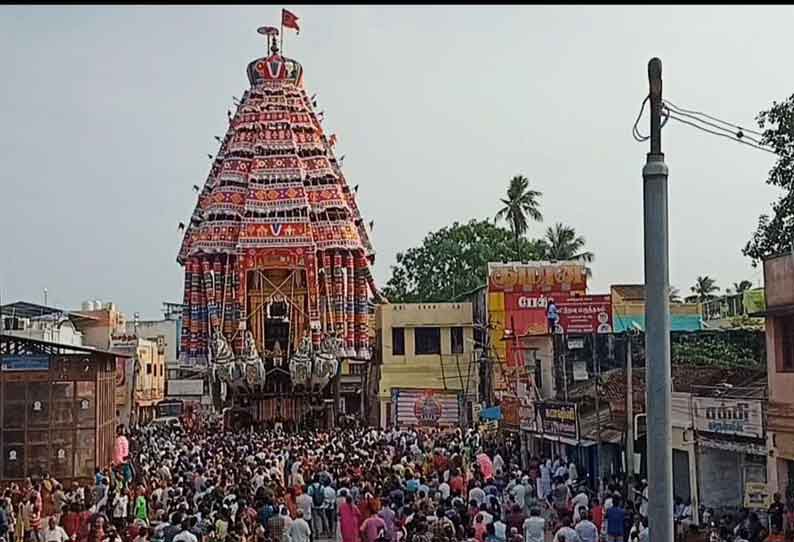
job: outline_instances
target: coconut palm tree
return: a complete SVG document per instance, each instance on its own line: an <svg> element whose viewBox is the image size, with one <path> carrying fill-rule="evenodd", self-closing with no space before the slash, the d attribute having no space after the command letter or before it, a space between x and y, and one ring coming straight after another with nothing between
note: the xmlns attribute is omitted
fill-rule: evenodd
<svg viewBox="0 0 794 542"><path fill-rule="evenodd" d="M716 297L714 293L719 291L719 287L716 285L716 281L707 275L705 276L698 276L695 284L690 289L692 292L699 302L707 301Z"/></svg>
<svg viewBox="0 0 794 542"><path fill-rule="evenodd" d="M500 201L504 206L496 213L495 220L504 220L508 223L513 234L517 258L520 259L519 238L527 232L529 219L540 222L543 218L540 209L539 199L543 194L538 191L529 189L529 180L522 175L517 175L510 180L505 199L501 197Z"/></svg>
<svg viewBox="0 0 794 542"><path fill-rule="evenodd" d="M752 288L752 282L747 280L743 280L738 283L733 283L733 289L736 294L741 293Z"/></svg>
<svg viewBox="0 0 794 542"><path fill-rule="evenodd" d="M583 236L577 235L574 228L557 222L553 227L548 227L543 240L542 239L544 258L553 261L565 261L574 260L589 263L594 260L594 254L589 251L583 250L586 242Z"/></svg>

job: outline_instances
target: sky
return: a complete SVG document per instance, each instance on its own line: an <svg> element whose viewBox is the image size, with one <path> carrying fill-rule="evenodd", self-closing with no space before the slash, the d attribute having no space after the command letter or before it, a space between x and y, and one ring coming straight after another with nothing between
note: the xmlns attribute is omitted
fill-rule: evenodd
<svg viewBox="0 0 794 542"><path fill-rule="evenodd" d="M326 132L338 134L337 156L345 154L344 171L351 186L359 183L358 204L366 221L374 220L375 278L384 285L397 252L419 245L425 234L455 222L494 217L511 176L523 174L542 195L543 224L531 224L529 235L536 238L555 221L574 226L595 254L590 292L607 293L610 284L643 283L642 170L648 145L634 141L630 131L647 91L647 60L656 55L663 60L664 95L680 107L698 109L752 128L755 114L794 92L794 72L791 68L793 6L284 6L300 17L301 33L285 35L285 54L302 62L308 94L316 93ZM257 26L279 24L280 6L1 6L0 11L0 66L3 76L0 95L0 295L3 303L19 300L42 302L45 287L49 304L75 309L87 298L115 302L125 313L157 318L162 301L182 302L183 274L175 259L182 239L176 225L188 219L197 199L191 185L204 183L218 145L213 136L224 136L231 99L247 89L246 64L266 51ZM670 171L670 282L686 294L698 275L711 275L723 289L745 278L759 285L763 275L740 253L762 212L768 212L778 192L764 183L775 156L671 122L663 129L663 148ZM647 134L647 114L640 127Z"/></svg>

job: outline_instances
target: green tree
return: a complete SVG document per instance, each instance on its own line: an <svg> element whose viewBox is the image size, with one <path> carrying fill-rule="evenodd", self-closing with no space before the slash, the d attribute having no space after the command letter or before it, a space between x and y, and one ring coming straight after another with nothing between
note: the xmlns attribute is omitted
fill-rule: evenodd
<svg viewBox="0 0 794 542"><path fill-rule="evenodd" d="M733 289L734 293L741 293L752 288L752 282L748 280L743 280L738 283L733 283Z"/></svg>
<svg viewBox="0 0 794 542"><path fill-rule="evenodd" d="M548 227L541 242L543 251L542 254L543 259L554 261L578 261L586 263L591 263L594 259L594 255L591 251L584 250L586 242L584 237L576 234L575 228L557 222L553 227Z"/></svg>
<svg viewBox="0 0 794 542"><path fill-rule="evenodd" d="M519 238L527 232L529 219L539 222L543 220L539 199L543 194L538 191L529 189L529 180L522 175L516 175L509 181L506 197L499 200L504 206L496 213L495 221L505 220L509 225L512 232L516 259L522 259L523 255L520 249Z"/></svg>
<svg viewBox="0 0 794 542"><path fill-rule="evenodd" d="M397 254L396 263L391 269L392 274L382 293L393 303L428 302L446 302L486 284L488 262L513 261L512 243L515 239L511 231L500 227L487 220L472 220L465 224L455 223L427 235L419 246ZM519 251L529 260L540 259L540 247L538 242L519 237Z"/></svg>
<svg viewBox="0 0 794 542"><path fill-rule="evenodd" d="M694 285L690 289L694 296L690 296L695 298L700 302L706 301L717 297L713 294L719 291L719 287L716 285L716 281L707 275L705 276L698 276Z"/></svg>
<svg viewBox="0 0 794 542"><path fill-rule="evenodd" d="M781 103L773 102L770 108L759 113L756 120L762 131L761 142L775 150L778 159L770 171L766 182L781 189L782 193L777 201L772 204L773 216L765 214L760 216L756 230L742 250L743 254L751 259L752 265L756 266L764 258L794 249L794 94Z"/></svg>

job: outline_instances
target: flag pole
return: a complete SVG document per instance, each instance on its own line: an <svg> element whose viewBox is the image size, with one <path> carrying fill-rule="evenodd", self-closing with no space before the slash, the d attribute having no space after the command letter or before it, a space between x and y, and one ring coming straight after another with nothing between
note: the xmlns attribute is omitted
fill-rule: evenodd
<svg viewBox="0 0 794 542"><path fill-rule="evenodd" d="M281 19L280 36L280 50L282 57L284 53L283 48L283 43L284 29L283 31L284 26L283 23L284 17L283 8L282 11Z"/></svg>

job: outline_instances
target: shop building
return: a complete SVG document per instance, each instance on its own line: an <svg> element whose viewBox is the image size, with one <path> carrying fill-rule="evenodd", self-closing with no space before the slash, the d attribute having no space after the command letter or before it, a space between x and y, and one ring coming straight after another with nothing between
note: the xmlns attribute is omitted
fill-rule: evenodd
<svg viewBox="0 0 794 542"><path fill-rule="evenodd" d="M74 480L93 483L94 468L110 465L116 426L114 398L116 355L107 351L13 336L2 334L0 338L0 451L0 481L20 481L29 476L40 476L47 472L64 484Z"/></svg>
<svg viewBox="0 0 794 542"><path fill-rule="evenodd" d="M459 396L462 403L463 421L467 424L472 403L476 400L478 389L478 376L477 365L474 361L472 307L471 303L427 303L423 304L378 304L375 313L376 342L378 346L379 374L378 400L380 405L380 423L383 428L394 418L393 405L394 390L431 390Z"/></svg>

